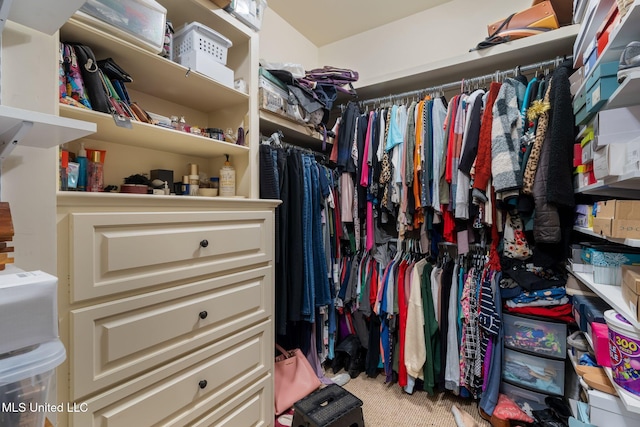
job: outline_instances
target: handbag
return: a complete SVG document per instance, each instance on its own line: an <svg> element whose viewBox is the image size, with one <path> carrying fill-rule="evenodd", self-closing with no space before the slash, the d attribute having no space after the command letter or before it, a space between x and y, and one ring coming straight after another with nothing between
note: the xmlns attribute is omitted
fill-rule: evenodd
<svg viewBox="0 0 640 427"><path fill-rule="evenodd" d="M522 11L512 14L508 17L487 25L488 37L470 51L477 50L486 48L506 42L546 32L559 28L558 19L550 1L543 1Z"/></svg>
<svg viewBox="0 0 640 427"><path fill-rule="evenodd" d="M124 70L111 58L106 59L98 61L98 66L109 79L122 81L123 82L133 82L133 78Z"/></svg>
<svg viewBox="0 0 640 427"><path fill-rule="evenodd" d="M559 25L562 26L571 25L573 20L573 0L548 0L550 2L556 14ZM532 6L534 6L546 0L533 0Z"/></svg>
<svg viewBox="0 0 640 427"><path fill-rule="evenodd" d="M279 415L291 408L297 401L305 397L320 387L321 383L318 377L305 356L300 349L296 349L288 351L277 344L275 346L281 354L275 357L274 374L274 386L275 414Z"/></svg>
<svg viewBox="0 0 640 427"><path fill-rule="evenodd" d="M99 111L105 113L111 113L111 106L105 86L94 53L89 47L84 45L74 44L73 46L76 54L79 67L82 75L82 79L93 110Z"/></svg>

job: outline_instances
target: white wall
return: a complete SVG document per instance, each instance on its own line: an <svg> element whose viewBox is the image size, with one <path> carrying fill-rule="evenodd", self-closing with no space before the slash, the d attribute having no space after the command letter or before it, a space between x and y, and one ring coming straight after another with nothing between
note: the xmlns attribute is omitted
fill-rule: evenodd
<svg viewBox="0 0 640 427"><path fill-rule="evenodd" d="M291 63L302 64L306 71L319 66L318 55L318 48L282 18L268 7L264 15L260 35L260 40L259 57L270 62Z"/></svg>
<svg viewBox="0 0 640 427"><path fill-rule="evenodd" d="M453 0L447 3L414 15L319 48L306 39L271 9L267 9L260 34L260 57L273 61L301 63L308 69L318 66L330 65L359 71L360 77L357 88L384 81L390 76L397 76L400 72L428 63L464 54L487 35L486 25L532 5L530 0L486 0L482 2L475 0Z"/></svg>
<svg viewBox="0 0 640 427"><path fill-rule="evenodd" d="M487 36L487 24L494 22L514 12L525 9L531 5L531 0L487 0L480 2L476 0L455 0L414 15L320 48L319 53L319 63L354 69L360 73L358 87L385 81L385 75L397 75L399 71L413 68L420 65L464 54Z"/></svg>
<svg viewBox="0 0 640 427"><path fill-rule="evenodd" d="M45 150L34 148L17 146L8 158L2 163L1 186L1 200L10 203L14 229L14 249L15 266L25 270L39 269L56 275L56 225L57 147ZM57 35L49 36L12 22L7 22L2 38L2 104L14 107L56 115L57 109L58 66L57 57Z"/></svg>

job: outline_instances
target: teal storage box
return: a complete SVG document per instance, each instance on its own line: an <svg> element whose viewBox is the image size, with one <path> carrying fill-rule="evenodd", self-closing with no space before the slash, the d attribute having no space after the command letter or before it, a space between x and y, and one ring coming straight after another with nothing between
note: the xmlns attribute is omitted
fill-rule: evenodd
<svg viewBox="0 0 640 427"><path fill-rule="evenodd" d="M598 112L607 101L617 88L618 84L616 75L611 75L613 76L602 77L587 91L586 104L588 113L594 114Z"/></svg>
<svg viewBox="0 0 640 427"><path fill-rule="evenodd" d="M587 90L591 89L598 80L605 77L612 76L616 76L618 69L619 65L619 61L612 61L606 63L600 64L598 67L594 69L592 74L587 78L586 82L586 86Z"/></svg>
<svg viewBox="0 0 640 427"><path fill-rule="evenodd" d="M572 104L574 114L578 114L578 113L586 104L586 86L584 86L580 92L579 92L574 96Z"/></svg>
<svg viewBox="0 0 640 427"><path fill-rule="evenodd" d="M581 109L576 113L575 114L575 122L576 126L580 126L588 124L593 118L597 114L594 112L590 112L588 109L586 104L583 104Z"/></svg>

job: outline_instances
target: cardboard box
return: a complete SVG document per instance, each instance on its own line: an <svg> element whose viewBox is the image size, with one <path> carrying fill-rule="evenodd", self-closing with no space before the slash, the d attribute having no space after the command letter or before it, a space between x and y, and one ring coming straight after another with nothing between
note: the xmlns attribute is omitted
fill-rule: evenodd
<svg viewBox="0 0 640 427"><path fill-rule="evenodd" d="M596 143L593 149L598 150L603 146L612 143L626 143L636 140L640 134L640 105L633 106L601 111L597 113L593 121L595 139Z"/></svg>
<svg viewBox="0 0 640 427"><path fill-rule="evenodd" d="M590 413L590 424L597 426L635 427L640 424L640 414L629 411L622 402L619 397L615 396L595 390L588 390Z"/></svg>
<svg viewBox="0 0 640 427"><path fill-rule="evenodd" d="M619 63L617 60L600 64L594 69L592 74L587 78L587 82L586 84L587 90L591 89L598 81L608 77L613 77L617 75Z"/></svg>
<svg viewBox="0 0 640 427"><path fill-rule="evenodd" d="M618 83L616 75L601 77L587 90L586 108L589 113L597 113L608 100L618 87Z"/></svg>
<svg viewBox="0 0 640 427"><path fill-rule="evenodd" d="M570 89L572 96L576 95L577 91L583 83L584 81L584 67L580 67L571 75L569 79L570 83Z"/></svg>
<svg viewBox="0 0 640 427"><path fill-rule="evenodd" d="M604 236L611 236L612 225L613 219L605 217L601 218L596 216L593 220L593 232L599 235Z"/></svg>
<svg viewBox="0 0 640 427"><path fill-rule="evenodd" d="M596 34L597 40L597 47L598 55L601 55L607 45L609 40L609 36L611 32L617 25L620 21L620 18L618 10L618 4L614 3L610 9L605 19Z"/></svg>
<svg viewBox="0 0 640 427"><path fill-rule="evenodd" d="M581 160L582 164L586 164L592 161L593 159L593 151L592 149L593 145L592 141L588 141L586 144L581 147Z"/></svg>
<svg viewBox="0 0 640 427"><path fill-rule="evenodd" d="M613 219L611 227L611 233L609 237L617 238L632 239L640 239L640 220L621 220Z"/></svg>
<svg viewBox="0 0 640 427"><path fill-rule="evenodd" d="M640 319L640 266L622 266L622 297L636 317L636 321Z"/></svg>
<svg viewBox="0 0 640 427"><path fill-rule="evenodd" d="M629 288L633 292L640 295L640 266L628 265L622 266L623 285Z"/></svg>
<svg viewBox="0 0 640 427"><path fill-rule="evenodd" d="M618 176L624 174L624 167L626 160L626 153L627 149L626 144L617 143L605 145L601 150L593 151L593 166L594 174L596 179L602 179L611 176Z"/></svg>

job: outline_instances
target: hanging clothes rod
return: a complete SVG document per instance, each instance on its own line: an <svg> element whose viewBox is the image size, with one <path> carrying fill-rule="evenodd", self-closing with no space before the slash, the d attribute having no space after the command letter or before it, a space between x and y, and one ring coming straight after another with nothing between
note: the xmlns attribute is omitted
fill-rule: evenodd
<svg viewBox="0 0 640 427"><path fill-rule="evenodd" d="M487 74L467 79L462 79L458 81L433 86L421 89L364 100L358 102L363 105L384 102L392 102L399 99L417 96L422 96L432 92L442 93L446 90L463 87L466 84L473 84L483 82L491 79L495 81L506 78L509 74L516 75L519 73L530 71L551 66L558 67L563 61L572 59L572 55L569 55L522 66L517 66L513 69L507 70L497 70L491 74Z"/></svg>

